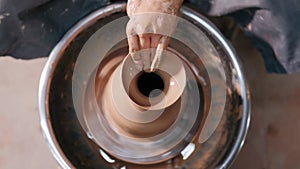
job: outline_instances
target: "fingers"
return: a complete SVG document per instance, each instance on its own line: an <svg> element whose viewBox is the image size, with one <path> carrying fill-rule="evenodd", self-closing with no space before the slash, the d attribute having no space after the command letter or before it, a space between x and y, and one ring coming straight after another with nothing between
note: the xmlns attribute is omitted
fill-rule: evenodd
<svg viewBox="0 0 300 169"><path fill-rule="evenodd" d="M136 51L140 50L139 38L138 35L129 35L127 39L128 41L129 49L129 53L132 53Z"/></svg>
<svg viewBox="0 0 300 169"><path fill-rule="evenodd" d="M167 48L169 42L169 38L166 36L162 36L160 39L158 44L156 48L154 57L151 63L150 70L150 71L154 71L158 67L162 56L163 50Z"/></svg>
<svg viewBox="0 0 300 169"><path fill-rule="evenodd" d="M156 48L157 47L160 40L162 36L157 34L153 34L151 37L151 48Z"/></svg>
<svg viewBox="0 0 300 169"><path fill-rule="evenodd" d="M143 64L144 70L150 68L151 60L151 54L150 50L151 44L151 35L149 34L141 34L143 35L139 35L140 48L141 48L140 54L143 61Z"/></svg>
<svg viewBox="0 0 300 169"><path fill-rule="evenodd" d="M129 50L129 54L131 57L136 66L137 70L141 71L142 69L143 71L143 61L141 57L139 52L136 52L140 50L140 44L138 35L129 35L127 41L128 39Z"/></svg>
<svg viewBox="0 0 300 169"><path fill-rule="evenodd" d="M139 70L148 70L152 71L158 67L161 57L163 50L167 48L169 42L169 38L166 36L164 36L156 34L143 34L141 35L137 35L129 36L128 38L129 50L129 54L130 54L132 58L134 63L136 64L136 68Z"/></svg>
<svg viewBox="0 0 300 169"><path fill-rule="evenodd" d="M141 34L143 35L139 35L140 45L141 49L146 49L150 48L151 44L151 39L150 41L151 37L151 34Z"/></svg>
<svg viewBox="0 0 300 169"><path fill-rule="evenodd" d="M153 66L151 66L153 62L156 52L156 47L157 49L160 40L162 36L157 34L153 34L151 37L151 52L150 57L151 61L150 69L151 72L153 68L151 68Z"/></svg>

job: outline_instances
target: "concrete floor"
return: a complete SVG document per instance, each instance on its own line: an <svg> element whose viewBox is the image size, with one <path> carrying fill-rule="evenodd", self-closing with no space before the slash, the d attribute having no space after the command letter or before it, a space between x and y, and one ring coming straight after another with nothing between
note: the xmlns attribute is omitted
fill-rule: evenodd
<svg viewBox="0 0 300 169"><path fill-rule="evenodd" d="M56 163L43 139L39 125L38 102L37 98L38 96L38 82L41 71L47 59L39 59L28 61L16 60L9 57L0 58L0 127L0 169L18 169L22 168L27 169L51 169L58 168Z"/></svg>
<svg viewBox="0 0 300 169"><path fill-rule="evenodd" d="M299 169L300 167L300 112L300 72L289 75L267 74L264 69L263 60L258 51L252 46L248 40L241 36L238 36L239 38L235 40L233 44L237 51L245 67L252 98L252 116L250 128L245 144L238 158L232 167L234 169Z"/></svg>
<svg viewBox="0 0 300 169"><path fill-rule="evenodd" d="M248 76L252 98L252 119L249 133L244 146L240 154L231 169L300 169L300 136L299 132L300 128L300 73L289 75L281 75L267 74L264 69L263 61L258 53L244 37L238 40L236 39L234 44L243 63ZM49 169L58 168L56 163L45 143L42 137L39 125L39 120L37 100L38 82L41 71L47 59L37 59L28 61L16 60L9 57L2 57L0 60L0 152L0 169L17 169L21 168L36 169Z"/></svg>

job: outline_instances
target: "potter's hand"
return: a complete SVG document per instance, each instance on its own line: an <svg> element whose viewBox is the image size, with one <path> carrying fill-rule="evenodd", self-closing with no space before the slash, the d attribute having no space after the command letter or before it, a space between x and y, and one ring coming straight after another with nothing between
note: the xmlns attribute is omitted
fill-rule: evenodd
<svg viewBox="0 0 300 169"><path fill-rule="evenodd" d="M126 31L128 39L129 49L129 53L136 65L139 70L144 70L150 68L151 71L158 65L160 58L162 50L166 48L169 40L168 36L173 32L173 30L176 26L176 17L171 17L178 14L181 5L183 0L129 0L127 7L127 13L130 19L127 25ZM144 50L150 48L153 50Z"/></svg>

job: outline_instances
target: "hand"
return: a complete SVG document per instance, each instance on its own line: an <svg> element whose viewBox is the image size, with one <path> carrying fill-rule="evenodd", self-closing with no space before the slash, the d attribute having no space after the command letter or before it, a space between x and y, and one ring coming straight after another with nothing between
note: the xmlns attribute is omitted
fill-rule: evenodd
<svg viewBox="0 0 300 169"><path fill-rule="evenodd" d="M176 26L176 17L168 17L171 15L177 15L183 0L129 0L127 7L127 13L130 18L126 29L127 37L128 37L129 53L136 64L136 67L140 70L145 70L149 68L153 71L153 68L157 66L159 62L161 53L168 45L169 39L168 35L170 35ZM163 14L170 14L168 15L161 15Z"/></svg>

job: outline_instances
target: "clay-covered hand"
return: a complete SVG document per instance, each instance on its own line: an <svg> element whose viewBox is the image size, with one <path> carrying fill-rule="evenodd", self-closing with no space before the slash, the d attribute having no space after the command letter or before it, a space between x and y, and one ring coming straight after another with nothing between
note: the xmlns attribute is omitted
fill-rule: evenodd
<svg viewBox="0 0 300 169"><path fill-rule="evenodd" d="M128 39L129 49L129 53L133 59L136 64L136 67L140 70L145 70L149 68L153 69L159 63L161 52L156 52L166 48L169 40L168 35L171 35L175 27L177 22L176 17L171 17L178 15L181 5L183 0L128 0L127 9L127 13L130 19L127 25L126 31ZM152 49L150 50L144 50L146 49Z"/></svg>

